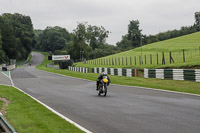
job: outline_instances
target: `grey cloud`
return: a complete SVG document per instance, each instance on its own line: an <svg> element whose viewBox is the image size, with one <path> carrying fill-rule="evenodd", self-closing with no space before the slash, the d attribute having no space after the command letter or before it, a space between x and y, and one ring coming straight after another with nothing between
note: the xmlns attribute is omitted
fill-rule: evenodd
<svg viewBox="0 0 200 133"><path fill-rule="evenodd" d="M134 20L138 19L140 22L140 27L143 29L142 34L153 34L173 29L177 29L183 26L188 25L192 25L194 22L194 13L199 10L200 0L149 0L109 0L0 0L0 13L8 12L12 13L17 12L25 15L29 15L32 19L34 28L38 29L39 28L43 29L47 26L54 26L56 25L64 27L71 32L72 30L76 28L77 22L87 22L92 25L103 26L112 33L110 34L108 39L108 43L115 44L116 42L121 40L121 36L127 33L127 26L130 20Z"/></svg>

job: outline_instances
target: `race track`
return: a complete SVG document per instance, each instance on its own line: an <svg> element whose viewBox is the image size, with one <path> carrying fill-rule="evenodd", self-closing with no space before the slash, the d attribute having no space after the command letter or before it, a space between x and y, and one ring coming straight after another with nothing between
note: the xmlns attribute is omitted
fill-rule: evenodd
<svg viewBox="0 0 200 133"><path fill-rule="evenodd" d="M196 96L166 92L148 89L144 89L135 87L129 87L114 85L111 84L108 88L108 97L98 97L95 88L96 82L58 75L36 69L35 66L40 64L44 57L38 53L33 53L32 66L26 65L20 68L15 69L11 73L12 78L15 86L19 88L52 108L67 117L94 133L200 133L200 97Z"/></svg>

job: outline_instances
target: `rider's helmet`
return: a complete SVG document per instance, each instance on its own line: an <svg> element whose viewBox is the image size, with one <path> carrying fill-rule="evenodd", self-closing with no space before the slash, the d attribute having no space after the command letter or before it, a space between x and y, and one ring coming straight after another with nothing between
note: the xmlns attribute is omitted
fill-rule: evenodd
<svg viewBox="0 0 200 133"><path fill-rule="evenodd" d="M103 76L107 76L108 75L104 72L103 71L101 75Z"/></svg>

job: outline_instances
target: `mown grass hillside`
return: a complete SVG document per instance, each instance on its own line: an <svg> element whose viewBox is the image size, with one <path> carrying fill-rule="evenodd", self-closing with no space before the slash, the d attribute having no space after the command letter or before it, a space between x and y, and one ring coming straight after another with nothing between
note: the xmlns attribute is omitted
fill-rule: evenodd
<svg viewBox="0 0 200 133"><path fill-rule="evenodd" d="M168 67L172 67L191 66L200 65L200 32L197 32L192 34L163 41L150 44L140 47L127 51L97 59L88 61L83 63L77 63L76 66L89 67L113 67L118 68L116 67L133 68L155 68ZM171 57L173 58L174 62L175 63L173 63L172 59L170 64L170 51L171 53ZM165 60L165 64L161 64L163 60ZM184 52L183 54L183 50L184 48Z"/></svg>

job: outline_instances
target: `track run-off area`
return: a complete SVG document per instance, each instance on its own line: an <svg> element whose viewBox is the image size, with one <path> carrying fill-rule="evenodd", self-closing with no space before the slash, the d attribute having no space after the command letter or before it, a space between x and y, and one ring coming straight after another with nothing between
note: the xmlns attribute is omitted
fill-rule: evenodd
<svg viewBox="0 0 200 133"><path fill-rule="evenodd" d="M43 55L39 53L33 53L33 57L31 62L32 66L25 65L12 71L11 76L14 85L33 97L50 107L64 116L70 119L90 131L96 133L169 133L199 133L200 129L200 96L190 95L157 90L134 87L115 85L111 84L108 88L108 95L105 97L97 95L96 88L96 82L87 80L64 76L43 71L36 69L35 66L39 65L43 60Z"/></svg>

